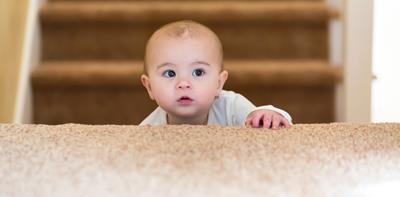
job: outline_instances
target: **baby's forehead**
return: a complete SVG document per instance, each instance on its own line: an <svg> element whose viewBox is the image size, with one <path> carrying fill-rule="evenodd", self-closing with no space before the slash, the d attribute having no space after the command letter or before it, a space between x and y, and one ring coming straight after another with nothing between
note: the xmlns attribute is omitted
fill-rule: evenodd
<svg viewBox="0 0 400 197"><path fill-rule="evenodd" d="M222 47L219 41L215 39L210 35L204 34L199 34L195 36L186 36L174 37L170 35L166 34L161 34L154 37L148 44L146 48L146 56L150 55L157 51L162 50L179 47L193 47L198 49L202 49L205 52L214 52L220 56L222 56ZM197 47L201 45L203 47Z"/></svg>
<svg viewBox="0 0 400 197"><path fill-rule="evenodd" d="M179 22L168 24L159 29L155 32L153 34L148 41L146 46L145 57L145 67L149 66L148 63L153 62L155 56L160 57L160 54L164 54L163 50L170 47L175 48L180 46L185 47L189 47L190 51L190 44L195 44L192 46L202 46L196 48L206 52L210 52L215 55L217 55L217 58L221 65L223 60L223 53L222 44L216 34L212 30L207 27L197 23L184 21L183 22Z"/></svg>

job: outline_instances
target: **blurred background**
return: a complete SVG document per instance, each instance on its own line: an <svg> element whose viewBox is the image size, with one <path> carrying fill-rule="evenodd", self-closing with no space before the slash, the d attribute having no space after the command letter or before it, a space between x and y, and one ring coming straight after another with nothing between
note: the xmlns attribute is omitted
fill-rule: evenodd
<svg viewBox="0 0 400 197"><path fill-rule="evenodd" d="M145 43L152 32L164 24L177 20L190 19L205 24L218 34L223 44L225 55L225 66L231 75L224 89L233 90L244 95L257 105L271 104L289 112L296 123L361 122L400 122L400 94L397 87L400 61L398 57L400 44L398 23L400 3L393 1L349 0L219 0L212 1L184 0L38 0L6 0L0 2L0 123L29 123L52 124L72 123L95 124L139 124L157 105L149 99L140 81Z"/></svg>

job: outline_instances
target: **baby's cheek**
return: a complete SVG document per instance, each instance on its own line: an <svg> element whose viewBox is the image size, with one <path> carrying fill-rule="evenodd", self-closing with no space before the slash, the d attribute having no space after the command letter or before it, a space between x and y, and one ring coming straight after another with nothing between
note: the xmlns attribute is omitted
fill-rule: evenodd
<svg viewBox="0 0 400 197"><path fill-rule="evenodd" d="M216 91L211 88L205 88L207 89L203 89L201 93L200 92L198 96L199 98L200 99L201 99L205 106L206 105L210 105L215 101L217 93L216 92Z"/></svg>
<svg viewBox="0 0 400 197"><path fill-rule="evenodd" d="M171 95L171 91L167 91L169 90L166 88L158 87L154 87L152 93L153 91L153 96L157 102L164 103L169 100L172 99L170 93Z"/></svg>

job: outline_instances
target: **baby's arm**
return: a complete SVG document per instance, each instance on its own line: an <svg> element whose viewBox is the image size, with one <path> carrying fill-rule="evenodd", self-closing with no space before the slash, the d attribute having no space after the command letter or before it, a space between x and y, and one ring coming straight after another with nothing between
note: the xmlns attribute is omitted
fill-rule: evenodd
<svg viewBox="0 0 400 197"><path fill-rule="evenodd" d="M277 129L282 128L289 128L292 122L291 116L286 112L271 105L256 107L246 98L239 94L235 94L235 98L233 104L233 109L235 116L235 125L241 125L245 124L246 126L250 126L256 128L262 127L267 128Z"/></svg>
<svg viewBox="0 0 400 197"><path fill-rule="evenodd" d="M275 129L274 130L282 128L289 128L291 125L291 116L282 110L275 108L272 106L263 106L260 110L260 108L253 111L247 116L245 124L254 128L261 128L259 127ZM271 109L264 109L266 108L273 108Z"/></svg>

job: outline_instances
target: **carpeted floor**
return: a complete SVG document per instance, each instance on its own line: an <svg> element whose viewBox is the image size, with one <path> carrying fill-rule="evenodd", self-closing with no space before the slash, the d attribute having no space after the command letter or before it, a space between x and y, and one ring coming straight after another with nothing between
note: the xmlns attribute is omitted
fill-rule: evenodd
<svg viewBox="0 0 400 197"><path fill-rule="evenodd" d="M0 196L391 196L400 196L400 124L341 124L298 124L289 129L273 132L268 130L239 127L199 126L176 126L148 127L107 125L99 126L68 124L55 126L0 124Z"/></svg>

